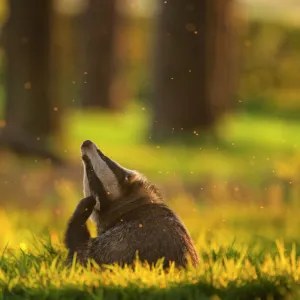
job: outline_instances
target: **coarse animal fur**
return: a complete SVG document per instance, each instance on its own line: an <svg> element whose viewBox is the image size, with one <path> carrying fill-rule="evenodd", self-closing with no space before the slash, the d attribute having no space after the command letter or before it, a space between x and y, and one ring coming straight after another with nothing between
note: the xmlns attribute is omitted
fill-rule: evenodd
<svg viewBox="0 0 300 300"><path fill-rule="evenodd" d="M173 211L165 204L159 191L155 186L151 184L138 172L126 169L121 166L103 154L92 141L86 140L81 147L84 170L83 182L85 198L80 201L68 223L65 238L65 243L69 251L68 261L71 261L75 252L78 261L83 264L90 258L100 265L105 264L133 265L137 253L141 261L146 261L150 264L156 263L158 259L164 258L164 268L169 267L170 262L174 262L176 267L186 267L189 261L195 266L199 263L199 258L191 238L185 227ZM97 237L91 237L86 225L89 216L97 225Z"/></svg>

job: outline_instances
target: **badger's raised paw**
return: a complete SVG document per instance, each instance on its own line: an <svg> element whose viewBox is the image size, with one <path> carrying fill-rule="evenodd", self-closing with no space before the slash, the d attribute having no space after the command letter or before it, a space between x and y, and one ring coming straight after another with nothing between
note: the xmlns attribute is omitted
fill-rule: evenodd
<svg viewBox="0 0 300 300"><path fill-rule="evenodd" d="M89 218L92 212L95 205L96 205L96 201L94 197L93 196L89 196L84 198L78 203L78 204L74 212L72 219L84 222Z"/></svg>

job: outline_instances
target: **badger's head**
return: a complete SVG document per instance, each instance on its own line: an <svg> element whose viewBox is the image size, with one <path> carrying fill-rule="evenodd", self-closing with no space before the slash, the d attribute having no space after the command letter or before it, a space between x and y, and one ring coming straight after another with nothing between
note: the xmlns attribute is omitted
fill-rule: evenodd
<svg viewBox="0 0 300 300"><path fill-rule="evenodd" d="M112 160L102 153L92 141L86 139L81 146L82 159L84 168L83 182L84 196L86 197L91 195L96 199L96 204L91 219L95 221L97 213L109 210L113 206L117 203L119 203L125 199L137 197L137 194L142 197L148 196L153 199L160 199L159 191L146 180L142 175L135 171L127 169Z"/></svg>

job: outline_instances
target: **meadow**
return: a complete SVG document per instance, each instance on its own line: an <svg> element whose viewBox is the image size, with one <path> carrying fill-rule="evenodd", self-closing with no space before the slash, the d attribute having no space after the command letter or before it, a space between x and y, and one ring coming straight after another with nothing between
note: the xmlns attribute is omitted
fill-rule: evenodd
<svg viewBox="0 0 300 300"><path fill-rule="evenodd" d="M65 125L58 150L67 160L67 165L55 170L45 162L29 159L21 160L8 153L3 153L1 162L0 255L0 299L230 299L300 299L299 280L300 273L299 192L298 178L300 157L298 150L300 139L299 135L300 123L296 121L285 121L277 117L240 113L225 118L218 128L218 138L213 141L191 133L192 145L176 144L157 145L147 138L148 108L137 104L125 112L113 115L95 112L72 112L65 116ZM163 272L159 263L154 267L138 264L134 269L109 266L101 274L95 265L84 269L74 263L70 270L64 266L66 251L62 243L66 222L82 195L79 145L87 138L96 142L106 154L127 167L141 171L164 190L170 205L185 223L195 242L201 258L201 263L197 269L179 270L172 268L169 273ZM96 230L90 222L89 227L94 235Z"/></svg>

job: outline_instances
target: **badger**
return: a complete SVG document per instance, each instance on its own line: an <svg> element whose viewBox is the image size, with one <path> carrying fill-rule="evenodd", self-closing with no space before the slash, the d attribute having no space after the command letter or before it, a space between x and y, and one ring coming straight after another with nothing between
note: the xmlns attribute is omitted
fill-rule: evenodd
<svg viewBox="0 0 300 300"><path fill-rule="evenodd" d="M90 140L85 140L81 146L81 150L83 166L83 183L84 197L77 206L73 214L69 220L65 234L65 244L68 251L68 262L70 263L76 253L76 261L85 266L90 258L99 265L117 264L121 266L134 264L138 255L140 262L146 262L150 265L155 264L158 260L162 260L164 269L168 268L172 262L178 267L185 267L190 263L196 267L199 261L199 257L192 240L185 226L175 213L166 204L159 190L142 175L135 171L127 169L108 157ZM86 224L89 218L96 223L97 236L92 238Z"/></svg>

